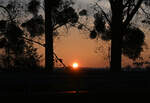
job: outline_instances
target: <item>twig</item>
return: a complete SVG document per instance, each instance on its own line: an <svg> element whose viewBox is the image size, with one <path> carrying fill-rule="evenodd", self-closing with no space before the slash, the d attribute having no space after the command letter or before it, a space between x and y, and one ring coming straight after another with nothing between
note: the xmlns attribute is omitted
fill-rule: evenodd
<svg viewBox="0 0 150 103"><path fill-rule="evenodd" d="M141 6L140 8L146 15L150 15L150 14L145 11Z"/></svg>
<svg viewBox="0 0 150 103"><path fill-rule="evenodd" d="M8 9L5 7L1 5L0 4L0 8L3 8L7 13L11 22L13 22L12 16L11 15Z"/></svg>
<svg viewBox="0 0 150 103"><path fill-rule="evenodd" d="M43 47L45 47L45 44L43 44L39 42L35 41L31 39L29 39L25 37L21 37L21 38L26 40L37 44ZM61 59L57 56L55 52L53 52L53 53L56 58L64 67L65 69L66 65L63 63L62 59Z"/></svg>
<svg viewBox="0 0 150 103"><path fill-rule="evenodd" d="M126 19L124 23L125 28L130 22L140 7L143 1L144 0L139 0L135 6L135 7L130 14Z"/></svg>
<svg viewBox="0 0 150 103"><path fill-rule="evenodd" d="M97 2L96 4L101 10L104 16L108 22L110 26L111 23L107 16L107 15L104 11L98 4Z"/></svg>
<svg viewBox="0 0 150 103"><path fill-rule="evenodd" d="M45 47L45 44L43 44L39 42L35 41L31 39L29 39L25 37L19 37L26 40L37 44L43 47Z"/></svg>
<svg viewBox="0 0 150 103"><path fill-rule="evenodd" d="M79 22L77 22L78 24L84 26L90 33L91 30L85 25Z"/></svg>

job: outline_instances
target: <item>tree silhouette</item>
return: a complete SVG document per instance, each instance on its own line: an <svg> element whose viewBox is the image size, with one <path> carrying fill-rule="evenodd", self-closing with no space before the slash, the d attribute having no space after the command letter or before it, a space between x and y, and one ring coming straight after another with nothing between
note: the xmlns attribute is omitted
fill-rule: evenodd
<svg viewBox="0 0 150 103"><path fill-rule="evenodd" d="M72 7L73 3L71 0L57 0L53 1L47 0L44 1L44 5L42 8L40 1L36 0L31 0L28 5L27 10L33 15L31 19L26 21L20 25L24 28L29 32L31 39L26 38L24 37L24 33L20 26L16 23L16 17L18 13L19 9L22 10L22 8L16 8L16 3L14 2L10 2L6 7L2 6L0 6L2 8L8 13L9 20L1 20L0 23L0 28L1 32L4 36L4 37L0 39L0 47L2 48L7 47L6 51L9 56L9 51L14 51L16 55L16 56L20 53L24 51L24 49L21 45L26 45L26 44L25 40L39 44L45 47L45 66L48 71L53 69L54 61L53 40L54 32L59 28L67 24L69 24L73 26L75 23L79 23L78 29L81 29L86 26L78 22L79 16L86 16L88 11L84 9L79 12L78 16L76 12ZM111 10L111 14L106 14L104 10L103 10L96 1L95 6L95 8L99 8L99 9L94 15L94 29L90 31L90 38L93 39L97 37L98 34L103 40L110 40L112 41L111 46L111 70L114 71L120 71L121 69L121 55L123 54L127 56L132 59L136 59L140 54L143 49L142 46L144 43L144 33L138 28L132 25L131 22L134 16L140 7L142 3L145 0L109 0ZM42 44L32 40L35 37L41 35L45 33L45 44ZM39 9L41 8L46 11L45 12L45 21L43 17L43 16L39 14ZM18 51L17 48L21 48ZM106 25L110 25L108 26L106 28ZM142 22L146 22L148 21L144 21ZM13 46L10 44L14 44ZM147 3L144 4L148 5ZM132 45L128 45L131 44L132 42ZM100 0L98 0L99 3Z"/></svg>
<svg viewBox="0 0 150 103"><path fill-rule="evenodd" d="M39 36L45 33L45 22L42 16L40 15L34 17L22 24L22 27L27 28L27 30L30 34L31 37L34 37Z"/></svg>
<svg viewBox="0 0 150 103"><path fill-rule="evenodd" d="M45 0L44 3L44 7L41 8L44 10L45 10L45 20L43 19L41 15L38 15L39 9L41 6L38 0L31 0L28 5L28 11L33 14L33 17L29 20L22 24L22 27L26 28L30 34L31 37L34 37L42 35L44 32L45 34L45 43L44 45L39 43L37 43L45 47L45 67L47 71L51 71L53 70L54 62L54 56L64 65L62 61L57 56L54 52L53 49L53 36L55 35L54 32L55 31L59 28L69 23L72 24L76 23L78 20L78 16L75 11L71 6L74 3L70 0L57 0L53 1ZM44 22L45 21L47 22Z"/></svg>
<svg viewBox="0 0 150 103"><path fill-rule="evenodd" d="M122 0L114 0L116 1L109 0L111 6L112 14L112 20L111 29L112 33L111 34L112 36L111 41L112 39L111 48L111 70L114 71L120 71L121 69L121 57L122 53L123 37L123 33L127 30L130 25L130 23L136 13L140 7L143 1L144 0L126 0L125 2ZM141 34L143 33L138 33L142 35L138 35L140 40L141 39L142 39L143 42L144 40L143 41L144 36ZM136 31L133 32L135 33L140 32L140 30ZM128 31L126 34L131 35ZM127 12L126 13L126 14L123 13ZM133 37L132 35L131 39ZM140 43L142 44L144 42ZM138 51L134 52L135 53ZM141 36L142 38L140 38ZM131 43L130 45L132 45ZM126 16L128 17L125 17ZM129 45L128 46L129 48Z"/></svg>
<svg viewBox="0 0 150 103"><path fill-rule="evenodd" d="M25 41L24 36L26 35L24 31L21 29L20 24L17 19L18 19L21 14L20 14L24 8L22 6L19 2L14 1L10 1L6 6L0 5L0 8L4 10L6 15L8 15L8 19L6 20L1 20L0 23L0 37L1 35L0 44L0 48L5 50L6 55L2 56L3 63L4 67L9 69L13 68L13 69L17 68L21 70L21 68L31 69L30 67L33 67L38 65L39 63L40 56L38 55L37 54L36 48L34 48L32 43L29 43ZM29 59L27 58L30 58L30 62L29 62ZM30 63L30 65L31 66L27 65L28 64L29 64ZM24 65L26 65L26 66L27 67L23 66ZM4 64L7 63L6 65Z"/></svg>
<svg viewBox="0 0 150 103"><path fill-rule="evenodd" d="M45 58L46 69L48 70L51 69L52 71L53 67L54 64L52 63L54 62L53 57L53 34L56 29L62 26L67 24L68 23L74 24L75 23L78 21L78 16L75 11L70 5L74 4L69 0L64 1L62 0L57 0L53 1L45 0L45 21L46 19L45 28L46 26L45 31L45 48L46 46L45 56L46 60Z"/></svg>
<svg viewBox="0 0 150 103"><path fill-rule="evenodd" d="M98 34L103 40L111 40L111 62L110 60L111 71L121 71L121 62L122 54L126 55L127 56L132 59L136 59L140 54L143 49L142 46L144 43L144 34L139 28L135 27L131 24L132 19L139 9L143 1L144 0L109 0L110 7L111 11L111 13L107 14L98 3L100 0L94 4L94 10L96 10L96 12L94 15L95 20L94 23L94 29L91 31L90 36L93 39L97 37ZM107 28L106 26L107 24Z"/></svg>

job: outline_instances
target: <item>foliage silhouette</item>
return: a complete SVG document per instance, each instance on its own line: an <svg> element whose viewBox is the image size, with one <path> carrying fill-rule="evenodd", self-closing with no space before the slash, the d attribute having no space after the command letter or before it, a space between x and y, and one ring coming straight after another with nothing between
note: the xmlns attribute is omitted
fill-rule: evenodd
<svg viewBox="0 0 150 103"><path fill-rule="evenodd" d="M4 32L7 24L7 21L5 20L1 20L0 23L0 32Z"/></svg>
<svg viewBox="0 0 150 103"><path fill-rule="evenodd" d="M45 13L46 17L45 19L46 21L45 28L46 26L45 31L46 48L45 59L46 57L45 62L47 71L49 69L53 69L54 64L52 63L54 63L53 50L53 37L56 30L61 27L67 24L73 25L74 24L78 21L78 16L74 9L73 10L73 6L72 8L73 2L70 0L64 0L66 1L60 0L52 1L52 2L48 0L45 0ZM47 27L52 27L50 28Z"/></svg>
<svg viewBox="0 0 150 103"><path fill-rule="evenodd" d="M80 11L79 14L81 16L87 16L87 10L84 9Z"/></svg>
<svg viewBox="0 0 150 103"><path fill-rule="evenodd" d="M143 32L143 30L142 32L139 28L133 27L128 27L125 31L125 35L123 36L124 40L123 38L122 49L123 47L122 53L127 56L131 59L135 60L136 59L139 57L140 57L140 55L143 50L142 46L144 45L145 36Z"/></svg>
<svg viewBox="0 0 150 103"><path fill-rule="evenodd" d="M71 7L67 7L69 8L66 8L62 11L61 12L57 11L59 12L57 16L56 17L56 24L62 25L66 25L65 24L70 22L71 23L73 24L77 22L78 20L78 16L76 12L75 14L75 10Z"/></svg>
<svg viewBox="0 0 150 103"><path fill-rule="evenodd" d="M93 7L96 12L94 15L94 26L93 30L90 30L90 38L93 39L97 37L101 37L102 39L107 41L111 40L111 60L110 62L112 71L120 71L121 69L121 59L122 54L129 57L129 58L134 60L140 56L140 54L143 50L142 45L143 47L145 37L143 32L138 28L132 26L131 22L134 16L138 11L141 6L141 5L144 0L109 0L110 8L111 13L106 13L99 4L99 1L95 2L94 6Z"/></svg>
<svg viewBox="0 0 150 103"><path fill-rule="evenodd" d="M97 36L97 34L95 30L93 30L92 32L91 30L90 37L91 39L95 39Z"/></svg>
<svg viewBox="0 0 150 103"><path fill-rule="evenodd" d="M40 36L45 33L45 22L42 16L40 15L35 17L34 17L22 24L22 27L27 28L27 30L30 34L31 38L32 37Z"/></svg>
<svg viewBox="0 0 150 103"><path fill-rule="evenodd" d="M28 7L28 11L32 13L34 16L37 15L40 7L40 2L36 0L31 0L31 2L29 2Z"/></svg>
<svg viewBox="0 0 150 103"><path fill-rule="evenodd" d="M0 23L0 35L1 37L0 42L0 46L1 50L5 50L4 51L1 55L1 64L0 62L1 67L8 69L8 71L24 71L22 70L26 69L26 71L31 69L31 70L35 67L39 66L39 63L41 56L40 57L37 53L37 49L33 46L33 44L25 41L27 40L23 37L27 35L26 34L22 29L20 26L21 25L18 20L17 22L19 15L21 14L18 12L22 12L24 10L23 6L16 1L10 1L6 7L0 4L0 7L4 9L7 12L5 12L8 16L9 17L8 20L1 20ZM20 8L19 9L17 5L19 5Z"/></svg>
<svg viewBox="0 0 150 103"><path fill-rule="evenodd" d="M30 33L30 37L35 38L33 37L39 36L45 33L45 45L44 43L45 51L45 67L48 71L48 69L53 69L54 64L54 60L53 53L54 55L53 48L53 36L57 36L58 35L58 32L56 30L62 26L66 25L67 24L73 25L74 24L78 21L78 17L79 18L77 14L71 5L73 5L73 2L70 0L59 0L51 1L45 0L43 10L45 10L45 20L43 19L41 15L38 15L39 9L41 6L39 2L40 1L35 0L31 0L28 5L28 12L32 13L33 15L33 17L29 20L28 20L21 25L22 27L28 29L26 30ZM45 22L46 19L46 24ZM56 33L57 35L55 35Z"/></svg>
<svg viewBox="0 0 150 103"><path fill-rule="evenodd" d="M106 28L105 27L105 23L103 15L101 13L97 13L95 14L94 15L95 20L94 23L95 27L94 27L98 33L104 33Z"/></svg>

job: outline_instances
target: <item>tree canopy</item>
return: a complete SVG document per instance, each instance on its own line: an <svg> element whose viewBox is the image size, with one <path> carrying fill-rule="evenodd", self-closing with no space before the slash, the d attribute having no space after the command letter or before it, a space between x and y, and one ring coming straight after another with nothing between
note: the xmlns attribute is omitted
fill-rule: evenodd
<svg viewBox="0 0 150 103"><path fill-rule="evenodd" d="M25 11L24 5L20 2L14 0L13 2L13 0L9 2L8 3L5 7L5 5L0 5L0 8L5 12L2 12L3 16L7 15L6 18L8 15L8 19L6 19L0 18L0 48L2 52L3 48L5 52L0 55L1 57L1 67L3 67L11 70L8 71L22 71L23 69L27 71L28 71L32 70L35 66L39 66L39 64L41 56L37 54L37 50L34 46L33 48L33 43L26 41L25 36L26 38L27 34L21 27L21 24L23 23L20 22L21 14L24 10Z"/></svg>
<svg viewBox="0 0 150 103"><path fill-rule="evenodd" d="M91 39L100 38L105 41L109 41L112 40L111 29L112 31L112 21L111 17L113 12L118 12L118 10L115 11L113 8L115 7L113 6L122 6L123 11L122 16L122 21L123 29L122 33L123 37L122 46L122 54L134 60L138 58L143 50L143 45L145 44L144 39L145 41L145 35L143 31L137 26L131 22L131 21L138 10L141 6L141 4L143 0L123 0L122 4L121 5L117 5L117 0L111 1L113 0L109 0L110 7L109 11L111 12L105 12L106 10L98 3L101 2L107 2L103 0L98 0L100 1L95 2L92 7L96 13L94 13L94 25L93 30L90 30L90 37ZM81 11L81 16L87 13L89 11L84 9L82 10ZM145 1L145 5L148 5L149 2ZM142 22L145 22L149 19L146 19L146 20ZM108 9L107 7L106 9Z"/></svg>

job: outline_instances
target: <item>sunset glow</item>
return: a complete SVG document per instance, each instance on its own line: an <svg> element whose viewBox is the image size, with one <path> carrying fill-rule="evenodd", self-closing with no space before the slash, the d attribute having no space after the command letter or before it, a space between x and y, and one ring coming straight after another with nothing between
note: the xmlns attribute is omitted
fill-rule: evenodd
<svg viewBox="0 0 150 103"><path fill-rule="evenodd" d="M78 68L79 64L78 66L78 63L74 62L72 66L74 69Z"/></svg>

